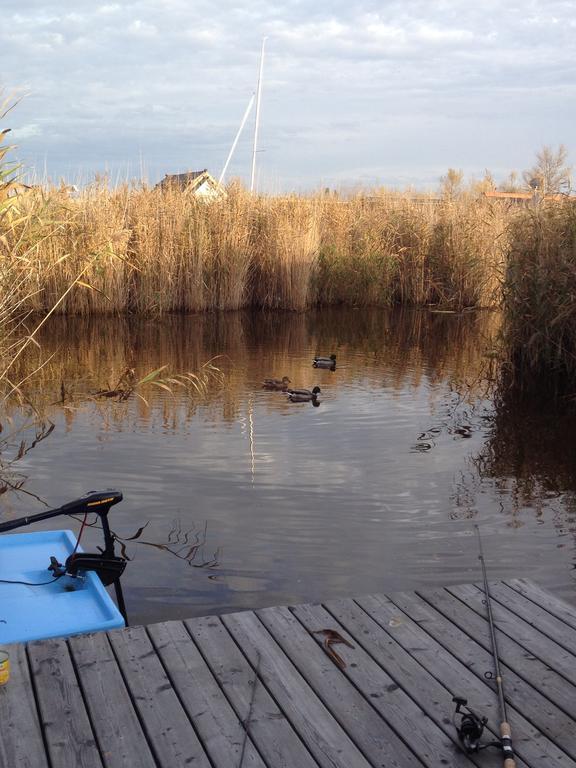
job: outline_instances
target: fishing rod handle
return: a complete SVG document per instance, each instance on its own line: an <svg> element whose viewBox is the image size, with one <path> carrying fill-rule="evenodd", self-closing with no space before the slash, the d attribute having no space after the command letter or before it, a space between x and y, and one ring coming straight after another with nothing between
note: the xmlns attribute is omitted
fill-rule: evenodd
<svg viewBox="0 0 576 768"><path fill-rule="evenodd" d="M500 733L503 751L505 755L509 754L513 755L513 752L511 738L511 728L508 722L504 721L500 724ZM504 762L504 768L516 768L516 763L513 757L505 757Z"/></svg>

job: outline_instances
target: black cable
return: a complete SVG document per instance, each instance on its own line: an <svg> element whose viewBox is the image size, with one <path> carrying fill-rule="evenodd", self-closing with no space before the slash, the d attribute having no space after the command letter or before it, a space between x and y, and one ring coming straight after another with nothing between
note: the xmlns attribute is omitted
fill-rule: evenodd
<svg viewBox="0 0 576 768"><path fill-rule="evenodd" d="M0 583L29 586L43 586L51 584L66 574L63 573L56 576L49 581L36 583L16 580L12 580L0 579ZM76 553L84 527L91 527L95 524L96 520L92 523L87 523L87 512L86 512L82 521L74 515L70 513L68 516L82 523L82 526L74 550L72 554Z"/></svg>
<svg viewBox="0 0 576 768"><path fill-rule="evenodd" d="M48 585L53 583L59 579L63 574L60 575L53 578L49 581L37 583L25 582L26 581L10 580L0 579L0 583L30 586L39 586Z"/></svg>

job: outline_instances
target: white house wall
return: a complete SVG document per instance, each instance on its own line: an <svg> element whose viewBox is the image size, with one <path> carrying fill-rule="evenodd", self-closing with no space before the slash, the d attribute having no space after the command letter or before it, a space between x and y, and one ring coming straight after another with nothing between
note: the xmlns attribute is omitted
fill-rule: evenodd
<svg viewBox="0 0 576 768"><path fill-rule="evenodd" d="M221 193L214 189L210 182L206 179L194 192L195 196L210 197L214 198L219 197Z"/></svg>

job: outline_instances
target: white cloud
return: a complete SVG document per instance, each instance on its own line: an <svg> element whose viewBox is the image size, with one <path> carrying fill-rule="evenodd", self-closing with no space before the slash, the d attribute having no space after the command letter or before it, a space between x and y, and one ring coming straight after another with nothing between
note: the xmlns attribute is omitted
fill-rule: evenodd
<svg viewBox="0 0 576 768"><path fill-rule="evenodd" d="M471 42L474 38L474 34L468 30L453 28L441 28L428 24L423 24L418 27L416 31L416 37L421 40L426 41L431 41L435 43L442 42Z"/></svg>
<svg viewBox="0 0 576 768"><path fill-rule="evenodd" d="M378 20L372 21L369 17L365 28L368 36L374 38L377 42L391 43L405 43L407 35L405 30L396 26L384 23Z"/></svg>
<svg viewBox="0 0 576 768"><path fill-rule="evenodd" d="M214 28L209 28L191 29L184 32L184 36L189 39L196 42L215 44L218 43L223 44L226 38L226 34L224 30L213 27Z"/></svg>
<svg viewBox="0 0 576 768"><path fill-rule="evenodd" d="M158 30L153 24L137 19L130 23L127 30L129 34L140 37L153 37L157 35Z"/></svg>
<svg viewBox="0 0 576 768"><path fill-rule="evenodd" d="M325 41L342 39L350 31L346 25L333 19L329 19L321 22L311 22L300 24L291 24L285 21L279 22L272 25L272 33L287 40L303 43L312 46Z"/></svg>
<svg viewBox="0 0 576 768"><path fill-rule="evenodd" d="M55 176L78 166L99 169L114 162L138 165L141 154L153 174L184 165L221 168L256 80L262 35L268 35L261 119L262 175L284 180L284 184L315 184L319 178L369 176L369 168L386 183L407 178L428 180L438 167L529 167L534 150L544 143L571 143L576 115L576 50L573 44L573 3L562 0L486 0L477 6L466 0L329 0L316 0L314 5L296 0L194 0L132 0L122 3L109 0L91 5L73 0L2 0L2 82L9 91L25 82L33 94L14 111L23 131L42 124L45 132L21 134L20 149L23 160L46 159ZM250 175L250 121L229 173Z"/></svg>
<svg viewBox="0 0 576 768"><path fill-rule="evenodd" d="M41 127L37 124L32 123L12 130L10 136L17 140L26 139L42 135L42 131Z"/></svg>

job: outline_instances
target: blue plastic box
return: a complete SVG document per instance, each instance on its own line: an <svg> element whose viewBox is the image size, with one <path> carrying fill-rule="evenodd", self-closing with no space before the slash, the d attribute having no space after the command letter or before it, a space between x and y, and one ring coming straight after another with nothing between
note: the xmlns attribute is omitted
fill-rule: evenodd
<svg viewBox="0 0 576 768"><path fill-rule="evenodd" d="M82 578L62 577L49 584L40 586L0 583L0 644L29 641L54 637L62 637L103 630L108 630L125 626L124 619L95 572L86 572ZM53 531L4 535L0 536L0 579L37 583L50 581L50 556L55 556L60 563L64 563L75 547L76 539L70 530Z"/></svg>

